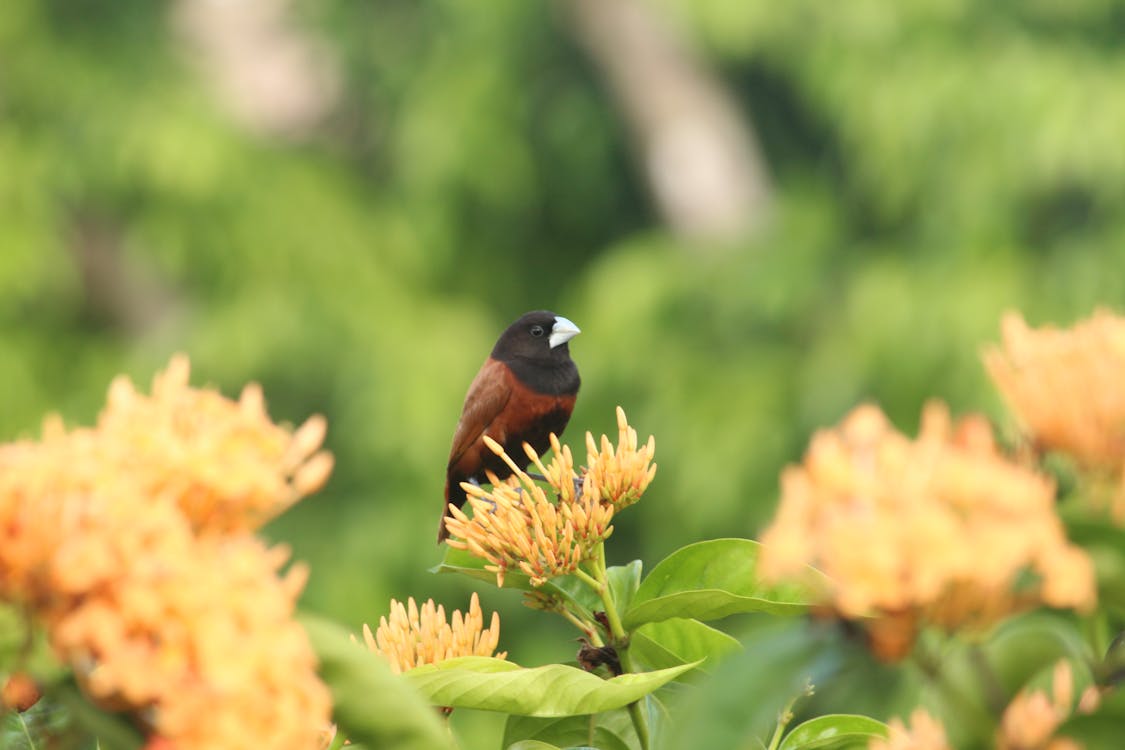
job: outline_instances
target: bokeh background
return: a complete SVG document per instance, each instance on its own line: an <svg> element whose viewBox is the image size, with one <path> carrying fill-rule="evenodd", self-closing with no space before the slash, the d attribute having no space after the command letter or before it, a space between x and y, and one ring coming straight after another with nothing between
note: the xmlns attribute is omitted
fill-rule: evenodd
<svg viewBox="0 0 1125 750"><path fill-rule="evenodd" d="M32 434L50 409L77 425L94 421L111 377L124 371L145 384L176 350L191 354L195 384L211 383L233 396L247 380L262 382L274 417L295 422L322 411L338 463L330 486L267 528L312 567L304 605L356 628L386 611L388 597L416 596L464 607L474 583L427 572L441 557L433 542L449 442L467 386L500 330L526 309L550 308L573 319L585 331L570 345L585 382L566 438L613 430L613 406L622 404L643 436L657 435L659 476L644 501L618 518L610 562L642 557L650 565L678 546L707 537L756 535L773 510L780 467L800 456L810 434L865 399L879 402L904 430L913 430L926 397L946 398L956 410L1001 411L978 362L1005 309L1021 309L1032 323L1069 323L1100 305L1125 306L1125 3L1115 0L770 2L766 0L426 0L116 0L4 0L0 19L0 440ZM526 665L572 657L571 632L520 606L516 594L483 590L485 604L502 612L505 648Z"/></svg>

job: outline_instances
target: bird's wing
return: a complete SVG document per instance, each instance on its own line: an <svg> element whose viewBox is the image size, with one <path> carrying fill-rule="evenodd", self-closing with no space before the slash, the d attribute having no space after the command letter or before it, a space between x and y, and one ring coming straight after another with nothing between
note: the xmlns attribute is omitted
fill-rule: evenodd
<svg viewBox="0 0 1125 750"><path fill-rule="evenodd" d="M448 466L453 467L474 443L485 431L497 415L501 412L512 396L512 388L511 377L507 367L499 361L489 358L482 367L470 385L452 443Z"/></svg>

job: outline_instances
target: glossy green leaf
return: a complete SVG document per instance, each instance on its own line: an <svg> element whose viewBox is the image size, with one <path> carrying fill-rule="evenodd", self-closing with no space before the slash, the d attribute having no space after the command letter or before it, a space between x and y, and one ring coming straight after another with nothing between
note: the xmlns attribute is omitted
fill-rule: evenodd
<svg viewBox="0 0 1125 750"><path fill-rule="evenodd" d="M871 738L882 738L887 736L887 727L884 723L866 716L846 714L831 714L809 720L792 729L783 739L779 750L812 750L860 747L866 748Z"/></svg>
<svg viewBox="0 0 1125 750"><path fill-rule="evenodd" d="M617 709L591 716L578 716L554 718L540 718L512 715L507 721L502 746L511 750L527 742L541 742L552 747L571 748L591 746L603 750L635 750L639 748L627 709Z"/></svg>
<svg viewBox="0 0 1125 750"><path fill-rule="evenodd" d="M393 747L405 750L433 750L450 747L450 742L432 706L410 687L407 680L391 672L386 663L365 648L356 645L342 628L326 620L305 614L300 617L320 662L320 673L332 692L335 721L340 725L340 731L352 741L370 748Z"/></svg>
<svg viewBox="0 0 1125 750"><path fill-rule="evenodd" d="M690 664L653 672L631 673L605 680L578 668L557 664L527 669L500 659L482 657L463 657L416 668L403 675L435 705L490 710L529 716L554 717L596 713L627 705L652 692L694 666Z"/></svg>
<svg viewBox="0 0 1125 750"><path fill-rule="evenodd" d="M700 669L708 671L714 667L715 662L727 655L742 650L739 642L731 636L696 620L680 618L671 619L645 624L635 631L630 640L630 654L650 669L659 669L692 662L701 662Z"/></svg>
<svg viewBox="0 0 1125 750"><path fill-rule="evenodd" d="M794 584L768 585L762 583L757 574L757 561L762 546L755 541L743 539L719 539L691 544L676 551L656 566L642 582L624 619L626 628L633 628L645 623L680 617L707 620L722 618L732 614L758 611L776 614L800 614L819 599L811 587ZM822 577L810 568L813 576Z"/></svg>
<svg viewBox="0 0 1125 750"><path fill-rule="evenodd" d="M537 740L524 740L508 746L508 750L561 750L557 745Z"/></svg>

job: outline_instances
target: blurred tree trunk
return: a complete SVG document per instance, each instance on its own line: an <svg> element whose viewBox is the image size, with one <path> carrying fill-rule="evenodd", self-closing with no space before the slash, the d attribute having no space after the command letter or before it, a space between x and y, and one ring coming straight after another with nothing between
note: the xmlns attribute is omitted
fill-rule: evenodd
<svg viewBox="0 0 1125 750"><path fill-rule="evenodd" d="M235 2L217 2L213 0L177 0L171 7L171 22L190 59L196 64L228 112L241 124L260 135L273 136L299 141L311 135L335 107L340 94L340 74L329 47L294 21L292 0L239 0Z"/></svg>
<svg viewBox="0 0 1125 750"><path fill-rule="evenodd" d="M180 300L170 287L151 269L134 259L127 257L123 245L122 227L114 221L93 212L79 209L73 212L68 247L74 258L84 294L84 312L90 322L135 337L141 337L155 330L180 309Z"/></svg>
<svg viewBox="0 0 1125 750"><path fill-rule="evenodd" d="M659 9L645 0L559 0L574 32L602 72L634 135L637 154L646 182L663 217L675 232L690 240L724 243L759 233L768 223L772 196L771 182L752 127L740 114L729 92Z"/></svg>

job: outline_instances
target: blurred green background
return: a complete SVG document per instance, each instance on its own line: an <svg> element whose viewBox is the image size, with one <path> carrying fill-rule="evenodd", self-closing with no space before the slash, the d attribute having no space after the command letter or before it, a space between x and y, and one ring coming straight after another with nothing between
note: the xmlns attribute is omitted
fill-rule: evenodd
<svg viewBox="0 0 1125 750"><path fill-rule="evenodd" d="M433 542L449 442L467 386L500 330L524 310L546 307L572 318L584 331L570 346L585 381L566 439L613 430L613 406L622 404L642 436L657 435L659 476L644 501L618 518L610 561L656 560L680 545L710 537L756 535L774 507L779 468L799 458L809 435L866 398L881 403L903 429L913 430L925 397L1000 414L977 358L982 345L997 338L1001 311L1021 308L1032 322L1068 323L1099 305L1125 305L1125 3L1114 0L770 2L763 0L497 0L490 2L219 0L4 0L0 19L0 439L32 434L45 411L60 410L71 424L93 421L112 375L126 371L145 384L174 351L191 354L196 384L213 383L232 396L247 380L261 381L274 417L295 422L316 411L327 414L337 467L331 484L266 530L313 568L304 604L355 628L384 614L389 596L429 597L464 607L472 583L426 573L441 557ZM503 612L505 648L522 663L569 659L571 632L520 606L514 593L488 591L484 603Z"/></svg>

